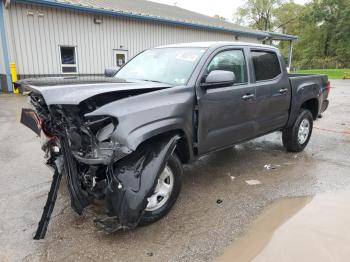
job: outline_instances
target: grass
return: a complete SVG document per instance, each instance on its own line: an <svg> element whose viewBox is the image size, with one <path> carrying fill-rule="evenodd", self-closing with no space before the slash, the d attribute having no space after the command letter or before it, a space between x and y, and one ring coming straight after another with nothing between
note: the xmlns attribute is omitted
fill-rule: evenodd
<svg viewBox="0 0 350 262"><path fill-rule="evenodd" d="M300 70L295 73L308 74L324 74L328 75L328 78L333 79L342 79L346 73L347 78L350 78L350 69L311 69L309 70Z"/></svg>

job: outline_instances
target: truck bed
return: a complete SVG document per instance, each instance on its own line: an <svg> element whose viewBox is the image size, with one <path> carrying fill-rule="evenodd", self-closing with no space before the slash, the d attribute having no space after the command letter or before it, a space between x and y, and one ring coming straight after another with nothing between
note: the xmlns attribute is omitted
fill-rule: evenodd
<svg viewBox="0 0 350 262"><path fill-rule="evenodd" d="M314 119L327 108L328 104L329 83L327 75L313 74L288 74L289 79L292 91L291 108L290 119L289 117L288 126L292 124L297 114L297 109L300 108L304 101L305 101L312 97L317 97L318 111L313 113Z"/></svg>

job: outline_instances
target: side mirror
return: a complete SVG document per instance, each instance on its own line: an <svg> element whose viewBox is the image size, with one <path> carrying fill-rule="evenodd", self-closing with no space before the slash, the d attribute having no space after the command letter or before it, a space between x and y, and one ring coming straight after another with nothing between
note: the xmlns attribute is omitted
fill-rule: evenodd
<svg viewBox="0 0 350 262"><path fill-rule="evenodd" d="M235 75L234 73L230 71L218 70L213 70L215 71L211 71L206 78L204 83L201 84L201 86L209 88L221 87L230 86L234 84L235 80Z"/></svg>
<svg viewBox="0 0 350 262"><path fill-rule="evenodd" d="M104 72L104 75L107 77L113 77L119 70L119 68L106 68Z"/></svg>

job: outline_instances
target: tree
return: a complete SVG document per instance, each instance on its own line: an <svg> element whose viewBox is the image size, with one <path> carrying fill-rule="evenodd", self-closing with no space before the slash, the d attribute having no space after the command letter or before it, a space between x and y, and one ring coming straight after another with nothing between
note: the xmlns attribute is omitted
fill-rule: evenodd
<svg viewBox="0 0 350 262"><path fill-rule="evenodd" d="M349 39L349 30L350 0L314 0L312 4L313 8L311 14L311 18L318 27L319 31L323 38L322 55L326 57L331 56L335 56L340 43L338 42L345 40L347 43Z"/></svg>
<svg viewBox="0 0 350 262"><path fill-rule="evenodd" d="M223 21L226 21L226 18L217 14L213 16L213 17Z"/></svg>
<svg viewBox="0 0 350 262"><path fill-rule="evenodd" d="M286 34L295 35L300 38L293 45L293 62L301 67L308 67L316 68L341 66L342 67L350 67L350 0L314 0L304 5L295 4L292 0L265 0L246 0L245 4L237 11L235 19L236 23L247 25L253 28L266 31L274 31ZM283 54L287 56L288 50L288 43L280 40L277 44Z"/></svg>
<svg viewBox="0 0 350 262"><path fill-rule="evenodd" d="M298 31L296 30L300 27L301 21L301 17L304 17L306 14L304 5L300 5L293 2L288 2L290 3L284 3L277 7L273 10L273 14L274 26L272 30L275 31L279 31L282 33L287 33L292 34L293 31Z"/></svg>
<svg viewBox="0 0 350 262"><path fill-rule="evenodd" d="M277 8L282 4L284 0L247 0L245 4L237 10L235 20L237 23L249 25L251 27L260 30L267 31L271 31L274 25L274 20L273 11Z"/></svg>

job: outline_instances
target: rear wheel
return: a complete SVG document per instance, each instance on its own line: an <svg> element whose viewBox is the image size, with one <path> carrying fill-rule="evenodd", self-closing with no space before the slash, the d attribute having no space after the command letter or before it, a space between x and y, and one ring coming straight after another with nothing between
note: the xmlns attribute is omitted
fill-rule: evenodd
<svg viewBox="0 0 350 262"><path fill-rule="evenodd" d="M284 130L282 136L283 144L286 149L291 152L300 152L305 148L308 143L312 133L313 123L313 117L310 111L306 109L302 109L299 114L292 126Z"/></svg>
<svg viewBox="0 0 350 262"><path fill-rule="evenodd" d="M180 161L174 153L169 159L164 169L160 175L155 189L152 195L148 199L148 204L145 210L143 217L141 218L140 225L145 225L153 223L157 221L166 215L170 210L176 201L180 191L181 185L181 181L180 177L182 173L182 166Z"/></svg>

